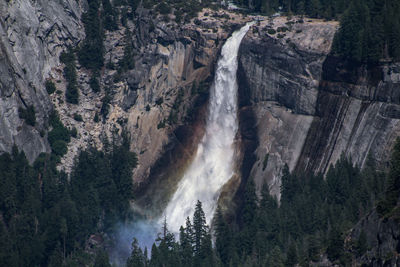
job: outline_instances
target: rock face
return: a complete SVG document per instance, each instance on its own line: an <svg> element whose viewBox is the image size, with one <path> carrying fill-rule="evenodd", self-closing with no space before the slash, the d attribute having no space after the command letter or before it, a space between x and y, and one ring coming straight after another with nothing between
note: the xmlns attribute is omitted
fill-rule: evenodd
<svg viewBox="0 0 400 267"><path fill-rule="evenodd" d="M57 110L64 125L69 129L76 128L78 133L77 137L71 138L68 148L68 153L62 158L59 168L69 172L78 153L90 145L101 149L104 138L111 140L116 135L120 135L123 129L127 129L131 138L131 149L137 153L139 163L134 175L135 182L141 183L149 177L151 168L166 154L183 140L182 136L196 135L195 129L182 131L182 127L193 124L195 112L206 103L208 88L206 84L212 78L214 65L218 56L220 47L236 26L244 23L247 19L235 14L224 15L224 11L205 10L186 24L177 24L173 15L161 16L151 10L138 8L124 26L119 23L117 31L105 31L105 66L100 73L101 92L95 93L89 86L91 72L81 67L76 60L79 92L79 105L72 105L65 101L66 80L63 75L64 65L59 62L59 55L69 47L77 47L85 38L81 16L87 7L87 1L66 0L52 1L32 1L14 0L0 2L1 21L0 26L0 152L10 152L13 144L24 150L30 162L34 161L40 152L51 152L47 141L48 117L53 108ZM133 49L133 69L121 73L111 66L117 66L124 56L124 48L129 45ZM19 117L17 109L28 107L34 105L37 123L32 127ZM106 91L109 98L109 113L97 123L93 119L101 110ZM48 79L55 83L57 92L49 96L44 85ZM73 119L76 113L82 116L82 121ZM130 11L130 7L119 7Z"/></svg>
<svg viewBox="0 0 400 267"><path fill-rule="evenodd" d="M323 172L340 157L341 152L352 158L355 163L362 167L369 152L380 162L384 163L388 161L391 149L399 133L400 126L399 107L399 95L400 84L398 80L399 64L387 64L367 70L363 66L353 65L332 57L327 57L323 67L323 75L317 102L317 115L313 122L302 152L297 168L303 170Z"/></svg>
<svg viewBox="0 0 400 267"><path fill-rule="evenodd" d="M380 163L385 164L394 141L399 134L399 65L392 63L369 68L329 56L330 48L337 27L337 23L314 20L303 21L297 18L288 21L284 18L277 18L263 22L247 35L241 46L238 76L240 83L240 104L247 114L251 108L256 122L253 126L259 144L254 150L255 157L249 175L254 178L259 190L266 181L274 195L279 196L281 171L284 164L288 164L290 170L318 172L325 173L330 165L336 162L343 153L361 168L370 152Z"/></svg>
<svg viewBox="0 0 400 267"><path fill-rule="evenodd" d="M68 128L77 127L78 137L72 138L67 154L62 158L60 167L69 172L78 152L90 145L100 148L105 137L111 140L115 133L120 134L125 127L131 136L131 149L137 153L139 165L134 174L134 180L139 184L154 176L169 163L184 164L176 159L189 160L202 129L201 124L208 91L207 82L212 80L214 66L223 42L237 26L252 18L222 11L205 10L185 25L176 23L173 15L165 16L156 15L152 10L138 8L125 26L118 24L118 30L105 33L105 65L100 74L101 93L95 93L90 89L89 80L93 74L76 64L80 94L79 105L66 104L64 93L66 85L58 55L69 46L77 47L84 38L84 28L80 19L87 5L86 1L67 0L51 1L32 1L15 0L0 2L0 152L10 151L14 143L25 152L31 163L40 152L51 152L47 140L47 118L53 107L59 112L62 121ZM337 22L278 17L259 22L250 30L242 42L239 54L239 91L241 142L241 167L244 180L249 176L254 177L259 189L266 181L274 194L279 195L281 169L286 162L291 170L323 172L344 153L361 166L369 152L382 162L386 161L388 152L399 132L400 105L400 65L387 63L370 69L328 56L333 38L338 26ZM134 68L121 73L109 66L118 66L128 43L132 47ZM32 127L19 117L18 110L32 105L36 112L36 124ZM109 111L101 122L93 122L94 115L100 112L106 89L110 98ZM60 94L47 95L44 84L47 79L54 81ZM73 114L82 114L82 121L76 121Z"/></svg>
<svg viewBox="0 0 400 267"><path fill-rule="evenodd" d="M67 45L76 43L83 38L83 29L80 23L81 9L75 0L53 1L48 2L43 0L35 1L14 0L16 1L1 1L0 6L0 112L0 152L10 152L13 144L15 144L24 151L30 163L42 152L49 152L50 148L44 135L45 131L47 118L52 108L52 104L44 86L45 79L51 77L51 69L59 64L58 58L60 53ZM20 107L25 108L33 104L36 114L36 123L34 127L28 125L17 115Z"/></svg>
<svg viewBox="0 0 400 267"><path fill-rule="evenodd" d="M166 22L160 19L154 22L154 31L148 29L152 22L150 16L142 16L136 23L134 42L137 47L139 56L135 58L135 69L127 73L127 86L129 90L122 95L122 102L129 113L128 128L132 138L132 148L139 156L139 164L135 172L135 181L141 183L149 176L156 161L164 154L168 154L182 139L178 136L180 131L175 131L182 126L189 127L193 122L193 113L197 108L199 97L202 104L206 99L200 90L208 92L208 86L203 83L212 79L214 66L218 56L220 47L236 26L243 23L247 20L237 15L232 15L230 20L224 21L215 16L214 11L204 9L192 23L178 27L174 21ZM193 131L190 135L197 135ZM224 22L225 27L221 27Z"/></svg>
<svg viewBox="0 0 400 267"><path fill-rule="evenodd" d="M287 163L291 171L295 168L300 156L316 111L320 80L322 75L324 59L330 50L330 45L337 27L337 23L328 23L315 20L304 22L296 17L288 22L285 18L281 17L259 23L243 40L240 50L238 77L239 81L239 103L243 110L252 110L255 121L254 129L258 145L254 151L255 156L253 166L248 166L251 170L249 175L254 178L259 189L265 181L269 184L272 193L279 196L280 176L282 167Z"/></svg>

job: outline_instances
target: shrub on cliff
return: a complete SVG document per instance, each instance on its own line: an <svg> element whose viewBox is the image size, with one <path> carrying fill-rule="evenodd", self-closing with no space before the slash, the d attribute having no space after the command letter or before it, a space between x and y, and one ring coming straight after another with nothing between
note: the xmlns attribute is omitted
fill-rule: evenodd
<svg viewBox="0 0 400 267"><path fill-rule="evenodd" d="M20 118L25 120L25 121L28 125L35 126L36 122L36 117L35 110L33 105L30 105L25 109L21 107L19 108L18 113L19 111L19 116Z"/></svg>
<svg viewBox="0 0 400 267"><path fill-rule="evenodd" d="M61 53L60 57L60 61L65 64L64 71L64 76L67 82L66 93L65 91L66 101L69 103L74 104L78 104L79 100L79 94L77 82L77 78L76 67L74 51L71 48L66 52Z"/></svg>
<svg viewBox="0 0 400 267"><path fill-rule="evenodd" d="M53 82L50 80L46 80L45 85L45 87L49 95L53 94L56 90L56 86L55 86L54 82Z"/></svg>
<svg viewBox="0 0 400 267"><path fill-rule="evenodd" d="M62 124L56 111L53 111L49 119L49 123L52 128L52 129L48 134L48 140L53 152L58 156L63 156L67 151L67 145L70 141L70 133L68 129Z"/></svg>

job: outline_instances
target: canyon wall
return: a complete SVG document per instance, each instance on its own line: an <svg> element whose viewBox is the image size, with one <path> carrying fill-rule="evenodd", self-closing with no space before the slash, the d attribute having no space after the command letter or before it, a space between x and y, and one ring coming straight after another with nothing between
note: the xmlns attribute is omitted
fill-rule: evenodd
<svg viewBox="0 0 400 267"><path fill-rule="evenodd" d="M23 150L31 163L42 152L49 152L50 148L44 135L47 125L48 116L53 107L44 85L45 79L51 77L51 70L59 64L58 55L69 45L77 44L85 35L80 21L81 9L75 0L55 1L34 1L17 0L13 1L1 1L0 6L0 107L0 152L10 152L14 143ZM33 104L36 114L36 125L32 127L19 118L18 111L20 107L25 108Z"/></svg>
<svg viewBox="0 0 400 267"><path fill-rule="evenodd" d="M256 123L242 127L243 138L246 142L249 130L256 133L251 139L259 144L252 151L248 151L247 156L254 155L253 163L245 167L254 180L259 190L265 182L269 185L272 193L280 197L280 177L283 166L287 164L290 170L301 172L326 172L330 165L335 163L343 153L361 168L370 153L385 168L393 142L399 134L399 65L394 63L383 63L378 66L364 66L336 58L329 54L334 35L338 27L337 23L314 20L276 18L261 22L243 41L240 52L239 70L240 96L239 100L244 114L249 114L249 108Z"/></svg>
<svg viewBox="0 0 400 267"><path fill-rule="evenodd" d="M161 16L148 9L138 8L124 26L119 22L116 31L104 31L105 64L100 73L101 92L93 92L88 83L93 74L76 63L80 95L78 106L65 102L66 81L63 74L64 65L59 60L59 55L69 47L78 47L85 37L81 16L87 7L86 1L14 1L1 1L0 46L0 152L10 152L13 144L24 150L30 163L42 152L51 152L47 141L48 117L53 108L57 110L64 125L70 129L77 128L78 134L69 144L68 152L61 160L60 168L70 173L76 154L90 145L102 149L103 139L111 140L126 128L131 138L131 148L138 156L138 165L133 178L137 184L152 184L157 187L159 181L170 175L167 165L184 166L190 159L201 135L209 87L221 46L234 29L253 18L223 11L204 10L187 24L176 23L174 15ZM332 41L339 23L298 18L275 17L256 23L243 40L239 53L239 93L241 141L241 169L245 179L253 177L259 189L266 182L274 194L279 196L280 176L283 165L288 164L290 170L323 172L344 153L361 167L370 152L381 163L386 163L392 143L398 135L400 113L399 100L400 64L387 63L367 68L329 56ZM129 45L132 49L133 68L121 73L115 68L124 57L124 48ZM19 117L18 108L35 107L36 124L32 127ZM106 115L98 123L92 119L101 112L105 96L110 98ZM44 83L48 79L54 82L59 93L48 95ZM74 119L74 114L82 114L82 122Z"/></svg>

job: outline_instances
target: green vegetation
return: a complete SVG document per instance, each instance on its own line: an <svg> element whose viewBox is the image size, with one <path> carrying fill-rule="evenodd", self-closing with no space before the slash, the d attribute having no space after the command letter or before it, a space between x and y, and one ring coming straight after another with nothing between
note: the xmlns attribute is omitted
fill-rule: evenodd
<svg viewBox="0 0 400 267"><path fill-rule="evenodd" d="M73 127L70 131L70 136L74 138L77 138L78 134L77 128L75 127Z"/></svg>
<svg viewBox="0 0 400 267"><path fill-rule="evenodd" d="M147 0L143 0L143 7L150 9L155 10L157 14L164 16L164 20L167 20L169 14L175 14L175 21L178 23L188 23L192 18L196 17L198 12L202 10L203 7L211 7L211 8L215 7L215 3L210 0L196 1L198 0L190 0L186 1L182 0L169 0L165 1Z"/></svg>
<svg viewBox="0 0 400 267"><path fill-rule="evenodd" d="M127 267L150 266L148 267L177 266L175 267L183 266L187 267L194 266L216 266L217 260L211 242L211 234L208 225L206 224L204 212L202 208L202 203L198 201L195 208L192 221L187 217L185 227L181 226L179 237L179 242L176 242L173 234L168 231L166 221L164 221L163 227L151 249L151 259L148 261L146 252L142 252L136 239L133 240L132 245L132 251L131 255L128 259L126 265Z"/></svg>
<svg viewBox="0 0 400 267"><path fill-rule="evenodd" d="M103 153L92 148L81 152L69 178L65 173L56 170L57 155L41 154L31 167L23 152L14 147L11 154L5 153L0 156L0 266L94 266L109 266L107 256L102 250L95 255L91 255L85 252L86 242L91 234L112 231L111 226L117 222L125 220L130 216L129 201L132 197L132 169L136 166L137 162L135 154L129 151L129 143L125 136L121 145L114 144Z"/></svg>
<svg viewBox="0 0 400 267"><path fill-rule="evenodd" d="M102 25L103 25L101 18L101 12L99 12L101 2L98 0L89 0L88 3L89 5L88 10L82 17L82 21L85 26L85 30L86 38L78 52L78 58L81 65L87 69L98 70L104 65L104 60L103 56L104 52L104 47L103 40L104 34ZM110 14L106 14L106 19L110 18Z"/></svg>
<svg viewBox="0 0 400 267"><path fill-rule="evenodd" d="M347 231L373 208L376 199L382 196L384 175L377 172L372 159L367 160L365 169L361 171L348 160L342 156L338 162L329 169L325 179L320 175L291 174L287 166L283 168L280 205L275 197L270 195L268 187L264 187L260 199L258 199L253 181L249 179L242 197L242 205L239 209L237 223L228 223L224 217L220 208L217 209L214 221L215 247L211 249L209 231L206 225L200 202L197 203L192 225L188 217L186 221L186 227L181 227L179 242L176 242L166 229L165 223L163 234L153 246L151 260L147 262L142 252L137 249L138 245L134 240L132 255L128 262L134 259L139 260L143 266L294 266L298 264L306 267L310 261L318 261L321 254L326 253L330 260L344 266L350 265L351 259L344 248L344 238ZM363 254L367 250L365 233L361 233L354 247L359 255ZM400 154L400 141L395 149L395 155ZM390 173L397 177L395 173L393 168Z"/></svg>
<svg viewBox="0 0 400 267"><path fill-rule="evenodd" d="M362 62L373 63L378 61L383 58L390 58L396 60L400 60L400 2L396 0L381 1L373 0L367 1L353 0L348 8L344 13L341 20L341 26L339 31L334 40L333 49L334 53L340 56Z"/></svg>
<svg viewBox="0 0 400 267"><path fill-rule="evenodd" d="M278 12L284 12L288 14L296 14L305 15L314 18L320 18L331 19L336 18L342 14L347 7L348 1L344 0L334 0L330 1L318 0L254 0L252 3L253 11L258 12L269 15ZM247 0L237 0L236 3L243 6L249 7L251 1Z"/></svg>
<svg viewBox="0 0 400 267"><path fill-rule="evenodd" d="M46 80L45 85L45 87L49 95L53 94L56 90L56 87L53 81L49 80Z"/></svg>
<svg viewBox="0 0 400 267"><path fill-rule="evenodd" d="M117 15L113 6L111 5L110 0L102 0L103 12L103 18L104 28L109 31L113 31L118 29L117 20Z"/></svg>
<svg viewBox="0 0 400 267"><path fill-rule="evenodd" d="M163 102L163 97L160 97L155 101L156 105L161 105Z"/></svg>
<svg viewBox="0 0 400 267"><path fill-rule="evenodd" d="M36 117L35 110L33 105L30 105L25 109L21 107L18 109L19 117L20 118L24 120L28 125L35 126L36 122Z"/></svg>
<svg viewBox="0 0 400 267"><path fill-rule="evenodd" d="M256 0L252 1L246 0L237 0L236 2L240 5L248 7L251 2L253 11L269 15L278 12L285 13L289 15L294 14L305 15L312 18L335 19L340 20L341 24L340 28L335 38L333 46L333 53L337 56L363 63L377 63L380 59L400 60L400 2L397 0L389 0L385 1L375 0L333 0L329 1L321 0ZM275 34L271 29L268 34ZM282 33L286 31L286 29L281 28Z"/></svg>
<svg viewBox="0 0 400 267"><path fill-rule="evenodd" d="M98 71L95 71L92 75L89 81L89 84L92 90L97 93L100 92L101 88L100 86L99 79L100 75Z"/></svg>
<svg viewBox="0 0 400 267"><path fill-rule="evenodd" d="M109 107L109 105L112 99L111 94L111 90L110 88L106 88L105 92L105 96L102 99L102 106L100 112L104 120L105 120L109 112L110 105Z"/></svg>
<svg viewBox="0 0 400 267"><path fill-rule="evenodd" d="M382 216L390 216L396 209L397 203L399 199L400 193L400 138L396 142L390 163L391 167L388 176L388 183L387 188L385 194L385 198L379 202L377 209L378 213ZM399 212L399 207L397 207L397 212ZM400 212L396 215L400 217Z"/></svg>
<svg viewBox="0 0 400 267"><path fill-rule="evenodd" d="M76 113L74 115L74 120L79 121L77 122L82 122L83 120L82 116L80 114Z"/></svg>
<svg viewBox="0 0 400 267"><path fill-rule="evenodd" d="M94 117L93 120L93 121L97 123L98 121L99 123L99 116L97 112L96 112Z"/></svg>
<svg viewBox="0 0 400 267"><path fill-rule="evenodd" d="M134 68L134 59L133 46L131 42L132 36L131 38L131 34L129 30L127 30L127 33L125 37L125 41L124 54L122 59L118 62L119 68L118 70L121 72L126 72L124 71L130 70Z"/></svg>
<svg viewBox="0 0 400 267"><path fill-rule="evenodd" d="M66 52L61 53L60 57L60 61L65 64L64 71L64 75L66 79L67 83L66 92L65 94L67 102L73 104L78 104L79 100L79 94L77 82L77 78L76 67L74 51L72 49L68 49L68 51Z"/></svg>
<svg viewBox="0 0 400 267"><path fill-rule="evenodd" d="M165 128L166 124L166 122L167 121L163 120L159 122L157 126L157 129Z"/></svg>
<svg viewBox="0 0 400 267"><path fill-rule="evenodd" d="M49 120L49 125L53 128L48 133L48 141L52 149L52 153L57 156L60 157L67 153L67 145L70 141L70 133L69 131L62 123L57 112L53 111L50 115Z"/></svg>
<svg viewBox="0 0 400 267"><path fill-rule="evenodd" d="M170 125L177 123L181 105L183 101L184 91L182 88L180 88L175 100L168 118L168 121Z"/></svg>

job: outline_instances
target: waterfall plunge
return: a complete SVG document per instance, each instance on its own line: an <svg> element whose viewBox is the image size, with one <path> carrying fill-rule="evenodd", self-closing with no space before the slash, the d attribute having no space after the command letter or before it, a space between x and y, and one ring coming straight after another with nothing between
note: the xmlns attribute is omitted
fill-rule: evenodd
<svg viewBox="0 0 400 267"><path fill-rule="evenodd" d="M220 191L222 187L233 175L234 139L238 128L237 115L237 94L238 88L236 76L238 63L237 56L241 41L253 23L248 23L243 27L234 33L226 42L222 48L220 60L219 58L215 74L215 78L210 91L210 100L205 134L199 144L194 160L189 166L164 212L167 219L167 223L171 232L177 233L180 226L184 224L186 217L192 216L197 199L202 202L207 222L210 223L216 207Z"/></svg>

